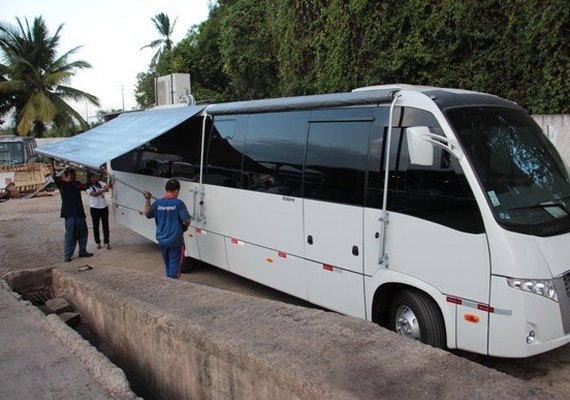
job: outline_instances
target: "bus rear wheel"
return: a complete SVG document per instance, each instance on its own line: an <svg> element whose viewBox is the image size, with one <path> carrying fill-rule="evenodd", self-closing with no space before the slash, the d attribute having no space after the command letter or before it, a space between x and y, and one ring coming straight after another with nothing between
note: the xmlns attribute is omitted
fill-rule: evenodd
<svg viewBox="0 0 570 400"><path fill-rule="evenodd" d="M184 257L184 258L181 265L180 272L183 273L188 273L193 271L197 269L200 262L200 261L191 257Z"/></svg>
<svg viewBox="0 0 570 400"><path fill-rule="evenodd" d="M400 335L414 339L435 347L442 348L446 348L446 336L444 323L439 309L433 300L425 293L410 289L397 292L390 303L389 312L389 327Z"/></svg>

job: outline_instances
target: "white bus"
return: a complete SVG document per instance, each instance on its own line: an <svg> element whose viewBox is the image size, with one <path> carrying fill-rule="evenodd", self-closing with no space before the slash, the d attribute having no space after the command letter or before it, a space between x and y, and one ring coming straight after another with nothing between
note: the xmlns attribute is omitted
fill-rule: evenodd
<svg viewBox="0 0 570 400"><path fill-rule="evenodd" d="M175 177L182 182L181 196L192 212L192 225L185 235L186 255L334 311L370 320L429 345L503 357L527 357L562 346L570 341L570 183L566 167L554 147L528 114L514 103L495 96L459 90L395 85L365 88L345 93L219 104L202 107L183 122L154 139L112 160L108 167L117 179L113 201L116 221L154 240L155 224L143 216L144 200L137 187L160 195L168 178Z"/></svg>

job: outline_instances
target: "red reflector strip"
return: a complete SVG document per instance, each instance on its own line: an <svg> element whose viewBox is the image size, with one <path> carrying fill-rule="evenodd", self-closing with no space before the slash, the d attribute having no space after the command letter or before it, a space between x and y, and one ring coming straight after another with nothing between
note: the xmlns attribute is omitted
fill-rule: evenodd
<svg viewBox="0 0 570 400"><path fill-rule="evenodd" d="M202 229L198 228L195 228L195 232L199 234L202 233Z"/></svg>
<svg viewBox="0 0 570 400"><path fill-rule="evenodd" d="M278 256L282 258L287 258L287 254L284 252L278 252Z"/></svg>
<svg viewBox="0 0 570 400"><path fill-rule="evenodd" d="M462 304L462 300L461 299L448 296L447 298L447 302L449 302L455 304L461 305Z"/></svg>
<svg viewBox="0 0 570 400"><path fill-rule="evenodd" d="M333 271L334 267L333 269L333 266L325 264L323 264L323 269L329 271Z"/></svg>
<svg viewBox="0 0 570 400"><path fill-rule="evenodd" d="M236 244L237 245L238 244L238 240L233 238L232 237L231 242L232 244Z"/></svg>
<svg viewBox="0 0 570 400"><path fill-rule="evenodd" d="M477 309L483 311L491 313L494 313L494 307L492 307L488 305L482 304L478 304L477 307Z"/></svg>

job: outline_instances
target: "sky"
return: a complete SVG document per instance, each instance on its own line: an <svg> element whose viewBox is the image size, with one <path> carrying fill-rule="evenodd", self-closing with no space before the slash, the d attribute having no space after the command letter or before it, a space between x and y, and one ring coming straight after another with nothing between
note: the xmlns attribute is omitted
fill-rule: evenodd
<svg viewBox="0 0 570 400"><path fill-rule="evenodd" d="M136 102L133 94L136 82L136 75L140 72L146 72L151 59L157 50L148 48L141 50L143 46L160 37L151 18L162 11L170 17L171 22L178 17L172 37L175 44L185 36L189 28L207 19L210 0L99 0L95 1L77 0L0 0L0 21L16 25L16 16L22 21L27 18L31 25L35 17L42 16L46 22L50 35L54 34L60 24L64 24L60 34L59 56L77 46L82 46L69 60L84 60L93 65L91 69L79 70L73 78L70 85L75 88L97 96L103 110L120 109L130 110L136 107ZM98 108L89 104L69 102L79 113L90 122L95 122Z"/></svg>

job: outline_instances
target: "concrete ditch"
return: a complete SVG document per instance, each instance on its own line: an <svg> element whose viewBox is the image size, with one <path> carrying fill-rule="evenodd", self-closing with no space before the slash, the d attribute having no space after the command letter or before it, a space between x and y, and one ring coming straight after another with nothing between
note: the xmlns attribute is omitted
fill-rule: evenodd
<svg viewBox="0 0 570 400"><path fill-rule="evenodd" d="M177 281L107 266L81 272L72 266L51 270L52 287L54 294L65 297L111 349L118 365L154 398L163 399L388 399L399 398L446 399L464 398L477 399L504 398L535 399L554 399L559 397L527 383L453 355L400 337L369 322L332 313L265 300L181 281Z"/></svg>
<svg viewBox="0 0 570 400"><path fill-rule="evenodd" d="M45 293L51 289L51 269L36 270L8 273L0 279L0 315L5 326L2 330L5 337L1 337L2 351L2 364L0 368L2 380L9 380L10 384L1 385L0 397L7 399L47 398L70 399L78 398L135 400L139 398L131 391L129 384L122 370L114 365L64 322L55 314L45 315L27 299L31 297L37 300L37 293Z"/></svg>

